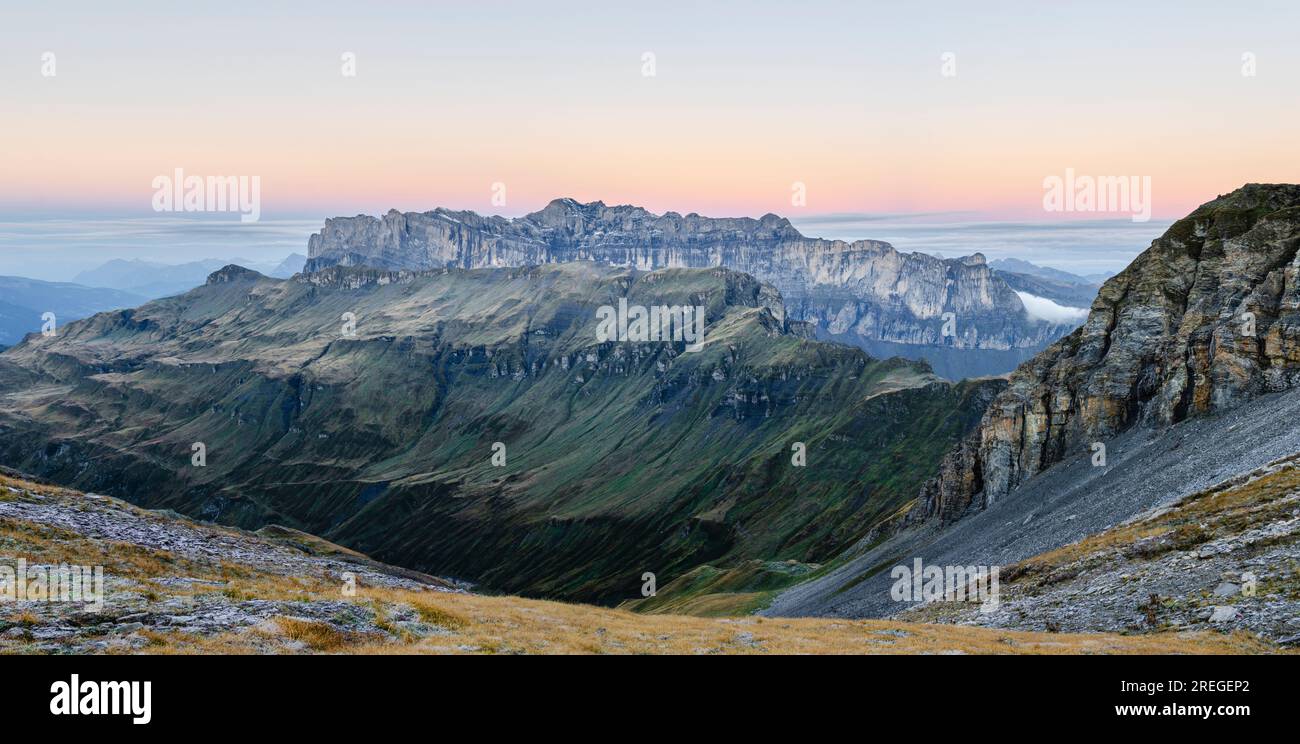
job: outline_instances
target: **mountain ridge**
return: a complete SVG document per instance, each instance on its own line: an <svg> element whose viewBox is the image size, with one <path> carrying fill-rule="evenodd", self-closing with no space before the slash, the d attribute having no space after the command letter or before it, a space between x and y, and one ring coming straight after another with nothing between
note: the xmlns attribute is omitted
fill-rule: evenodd
<svg viewBox="0 0 1300 744"><path fill-rule="evenodd" d="M869 240L847 241L806 238L785 218L770 213L762 217L712 218L673 212L657 215L634 205L607 206L599 201L584 204L568 198L554 200L541 210L517 218L485 217L469 211L388 212L381 217L332 217L309 241L307 273L335 265L363 265L388 269L477 268L487 266L517 266L587 260L642 269L726 267L747 273L778 288L792 317L812 323L820 335L844 342L899 344L913 358L924 358L922 349L955 349L972 352L968 377L1009 371L1014 366L997 355L985 356L995 368L979 365L980 353L1038 349L1071 329L1069 324L1053 323L1029 317L1015 292L991 270L981 254L943 260L923 253L902 253L885 242Z"/></svg>
<svg viewBox="0 0 1300 744"><path fill-rule="evenodd" d="M815 562L857 539L862 531L909 500L947 447L972 427L1002 381L944 382L916 362L871 359L855 348L813 340L806 325L790 318L776 289L731 269L667 269L651 272L578 262L529 267L406 271L337 266L279 281L238 266L223 267L192 292L70 324L57 339L30 339L0 355L0 378L13 393L0 401L0 460L28 472L142 503L245 527L277 522L427 573L472 579L499 590L615 603L636 595L643 571L656 571L664 582L701 564L765 558ZM686 351L682 342L600 341L596 333L599 306L618 306L622 299L635 306L697 306L708 318L700 351ZM206 465L192 466L192 443L205 445ZM816 467L795 465L797 445Z"/></svg>

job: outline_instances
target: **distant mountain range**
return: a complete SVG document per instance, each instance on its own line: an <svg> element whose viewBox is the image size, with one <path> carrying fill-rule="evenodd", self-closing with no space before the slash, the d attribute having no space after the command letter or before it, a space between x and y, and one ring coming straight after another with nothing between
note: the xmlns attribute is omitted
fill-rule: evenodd
<svg viewBox="0 0 1300 744"><path fill-rule="evenodd" d="M266 274L274 278L288 278L303 271L307 261L307 257L304 254L294 253L284 259L275 269Z"/></svg>
<svg viewBox="0 0 1300 744"><path fill-rule="evenodd" d="M55 313L56 333L58 326L102 311L133 307L142 303L146 298L132 293L111 289L83 286L78 284L42 281L20 277L0 276L0 346L14 345L27 334L40 332L44 322L41 317L46 313Z"/></svg>
<svg viewBox="0 0 1300 744"><path fill-rule="evenodd" d="M1087 310L1096 294L1101 282L1047 267L1043 267L1018 259L1000 259L989 264L996 274L1014 290L1051 301L1064 307ZM1081 319L1087 313L1076 314Z"/></svg>
<svg viewBox="0 0 1300 744"><path fill-rule="evenodd" d="M669 212L658 216L636 206L611 206L557 198L541 210L512 220L441 208L421 213L389 212L381 218L364 216L333 218L309 242L308 273L332 266L367 266L390 271L534 265L586 260L649 271L666 268L731 268L772 284L780 291L792 318L810 322L820 337L858 345L874 355L926 359L938 373L950 379L1004 373L1074 327L1074 321L1030 315L1014 289L978 255L944 260L920 253L901 253L885 242L866 240L850 242L805 238L789 221L772 213L759 218L713 218Z"/></svg>
<svg viewBox="0 0 1300 744"><path fill-rule="evenodd" d="M309 257L294 253L278 265L241 260L207 259L174 265L141 260L114 259L74 277L78 284L116 289L146 300L175 295L201 285L211 273L232 262L279 279L335 265L414 270L531 265L586 260L639 269L729 267L772 283L783 294L790 317L810 322L817 337L858 346L877 358L900 357L927 361L937 374L951 380L1006 373L1079 323L1097 287L1083 277L1009 258L988 265L980 254L952 259L896 251L887 243L867 240L848 242L804 238L786 219L778 217L713 219L694 215L654 215L640 208L557 199L540 211L513 220L441 209L423 213L389 212L383 219L363 216L330 219L308 242ZM22 328L29 324L28 316L0 305L0 313Z"/></svg>
<svg viewBox="0 0 1300 744"><path fill-rule="evenodd" d="M39 332L43 325L42 316L49 311L55 314L56 326L104 311L135 307L152 299L182 293L202 285L211 273L231 262L213 259L174 265L139 260L113 259L94 269L76 275L76 282L51 282L13 276L0 276L0 349L15 344L27 333ZM301 271L307 258L295 252L278 265L251 264L269 271L272 277L286 278Z"/></svg>
<svg viewBox="0 0 1300 744"><path fill-rule="evenodd" d="M1005 258L990 262L990 268L1004 272L1029 275L1066 284L1099 286L1100 282L1081 276L1050 267L1040 266L1028 261L1014 258Z"/></svg>
<svg viewBox="0 0 1300 744"><path fill-rule="evenodd" d="M75 282L82 285L118 289L150 300L182 293L202 285L211 273L232 263L263 272L271 276L286 278L301 270L306 260L304 256L294 253L278 264L270 264L242 259L207 259L179 264L168 264L137 259L113 259L94 269L81 272L74 277Z"/></svg>

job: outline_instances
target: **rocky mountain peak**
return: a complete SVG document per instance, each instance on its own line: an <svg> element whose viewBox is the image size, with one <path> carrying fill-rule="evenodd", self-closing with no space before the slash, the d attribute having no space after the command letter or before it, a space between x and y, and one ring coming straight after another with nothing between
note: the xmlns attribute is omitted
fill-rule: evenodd
<svg viewBox="0 0 1300 744"><path fill-rule="evenodd" d="M594 202L590 204L583 204L571 198L559 198L551 201L541 210L528 214L524 218L545 226L563 228L573 225L575 220L579 222L595 216L599 210L604 208L604 203Z"/></svg>
<svg viewBox="0 0 1300 744"><path fill-rule="evenodd" d="M210 274L205 283L210 285L235 282L240 281L251 281L263 278L263 275L256 271L245 268L235 264L230 264Z"/></svg>

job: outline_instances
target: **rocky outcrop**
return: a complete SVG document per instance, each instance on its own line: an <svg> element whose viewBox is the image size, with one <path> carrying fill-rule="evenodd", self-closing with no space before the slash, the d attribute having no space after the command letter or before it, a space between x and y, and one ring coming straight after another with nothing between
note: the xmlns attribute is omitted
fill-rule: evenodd
<svg viewBox="0 0 1300 744"><path fill-rule="evenodd" d="M1261 393L1291 389L1300 378L1300 186L1252 184L1207 203L1174 225L1123 272L1104 283L1084 325L1017 369L1008 387L989 407L977 432L947 456L938 477L925 486L913 517L950 519L996 501L1022 482L1064 458L1087 451L1141 422L1159 428L1189 417L1223 411Z"/></svg>
<svg viewBox="0 0 1300 744"><path fill-rule="evenodd" d="M0 653L128 653L166 645L192 654L206 641L220 637L255 638L276 653L322 651L288 637L279 623L310 624L339 640L351 639L353 643L395 643L407 638L450 634L450 630L426 623L404 599L466 593L468 585L386 565L313 536L274 525L255 533L193 522L173 512L144 510L108 496L72 491L28 480L0 467L0 522L15 535L0 547L0 565L11 571L30 570L34 578L58 569L53 555L65 566L85 565L87 581L72 601L20 601L21 613L7 612L0 620ZM270 588L289 581L301 591L290 599ZM364 590L386 592L391 601L373 607ZM0 590L0 608L13 600ZM91 566L99 566L98 586L92 578Z"/></svg>
<svg viewBox="0 0 1300 744"><path fill-rule="evenodd" d="M395 270L516 266L577 261L593 261L641 269L725 267L748 273L778 288L793 318L813 323L821 335L843 341L868 340L902 344L1000 351L1041 347L1068 331L1071 327L1027 317L1016 293L989 268L982 255L946 260L918 253L902 254L886 243L867 240L848 242L806 238L785 219L771 213L759 218L707 218L693 213L656 215L638 207L558 199L539 212L512 219L439 209L422 213L389 212L381 218L362 216L330 219L309 241L308 273L339 265Z"/></svg>

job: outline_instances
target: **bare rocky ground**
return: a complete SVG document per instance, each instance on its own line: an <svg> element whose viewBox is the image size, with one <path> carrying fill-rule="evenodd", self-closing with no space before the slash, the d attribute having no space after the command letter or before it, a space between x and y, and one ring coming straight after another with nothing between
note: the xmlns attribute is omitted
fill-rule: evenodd
<svg viewBox="0 0 1300 744"><path fill-rule="evenodd" d="M1162 430L1134 429L1107 442L1109 460L1105 467L1092 467L1088 451L1056 465L1027 482L990 507L947 525L924 525L859 548L856 556L820 578L789 588L761 613L768 616L903 617L1042 630L1136 632L1165 628L1197 628L1258 633L1273 642L1287 641L1300 632L1300 580L1299 481L1276 501L1261 502L1251 514L1200 514L1201 519L1159 545L1150 544L1151 536L1132 529L1134 519L1171 519L1168 509L1208 503L1243 480L1287 483L1294 466L1278 466L1300 452L1300 391L1263 396L1221 416L1192 419ZM986 616L961 606L915 608L891 599L891 568L919 557L932 566L1000 566L1002 571L1001 610ZM1014 567L1050 556L1064 560L1082 545L1097 545L1099 539L1115 542L1108 550L1091 554L1085 568L1061 568L1050 585L1017 577ZM1230 584L1242 585L1244 572L1256 575L1256 596L1231 593ZM1157 595L1154 622L1147 620L1152 593ZM1157 521L1144 526L1151 531L1169 526Z"/></svg>
<svg viewBox="0 0 1300 744"><path fill-rule="evenodd" d="M401 635L427 636L441 632L437 626L422 622L415 607L354 601L351 584L364 588L463 593L467 586L386 565L305 534L275 527L254 533L193 522L173 513L143 510L116 499L0 477L0 565L16 566L20 557L30 566L104 564L104 600L101 608L87 602L0 600L0 651L27 653L86 653L139 650L157 642L157 633L202 638L229 632L260 630L268 645L292 651L306 646L278 625L283 618L320 632L326 628L379 641Z"/></svg>
<svg viewBox="0 0 1300 744"><path fill-rule="evenodd" d="M901 612L895 617L924 622L953 622L979 626L1082 633L1100 628L1131 632L1177 629L1243 630L1283 646L1300 646L1300 455L1296 455L1173 504L1151 510L1118 527L1008 568L996 609L983 613L968 603L933 602Z"/></svg>

